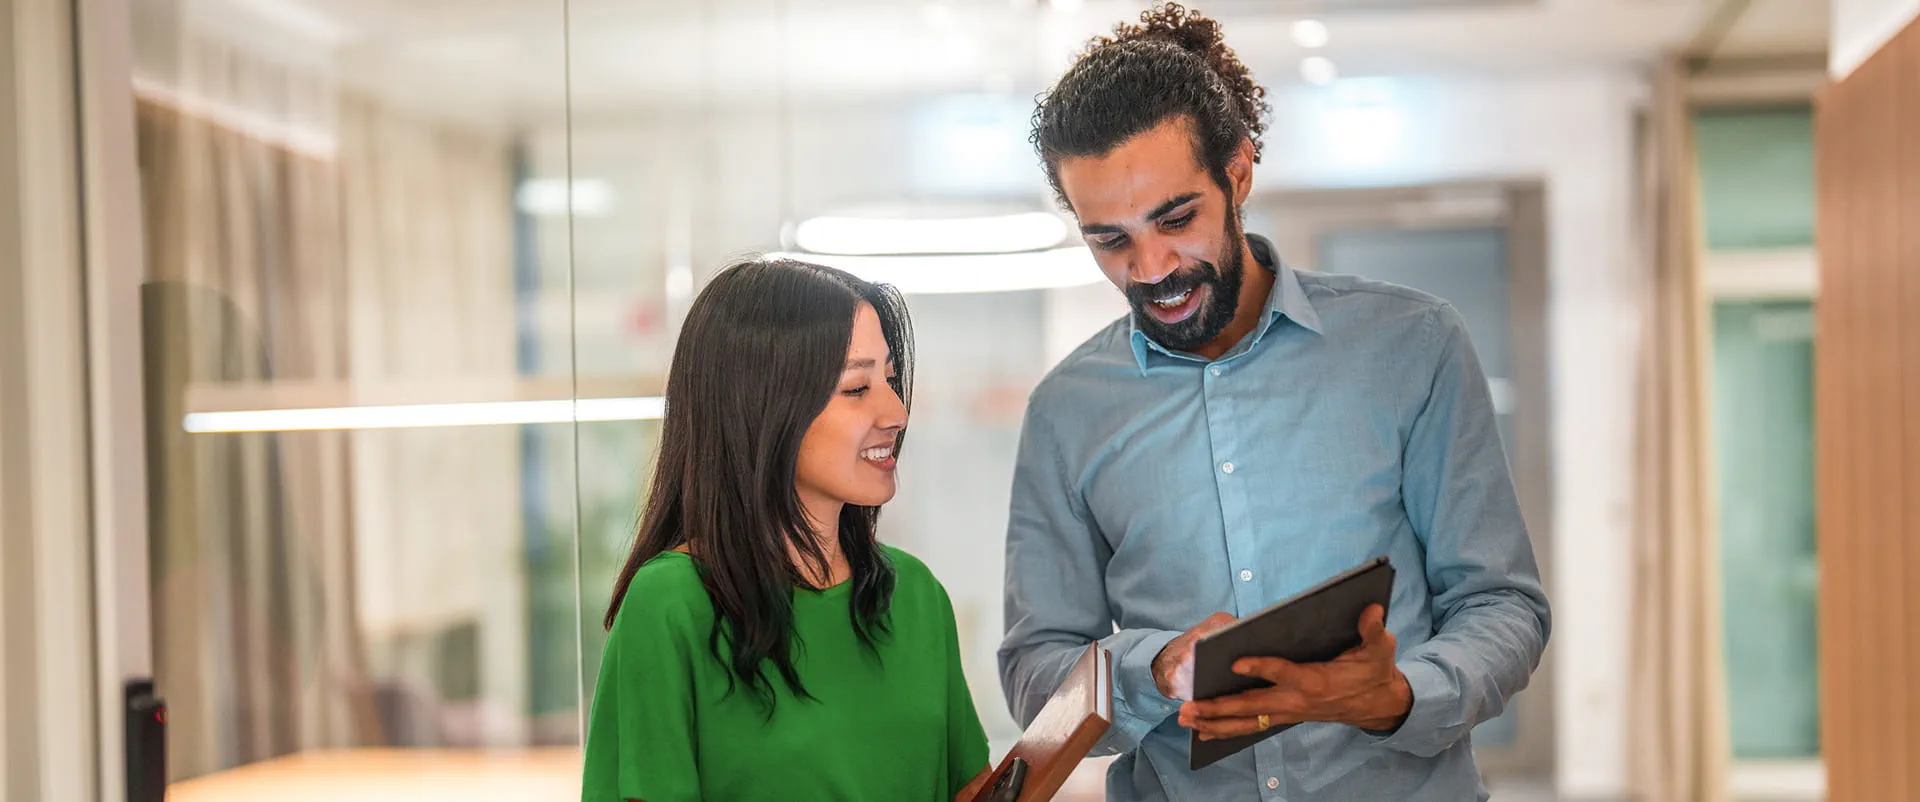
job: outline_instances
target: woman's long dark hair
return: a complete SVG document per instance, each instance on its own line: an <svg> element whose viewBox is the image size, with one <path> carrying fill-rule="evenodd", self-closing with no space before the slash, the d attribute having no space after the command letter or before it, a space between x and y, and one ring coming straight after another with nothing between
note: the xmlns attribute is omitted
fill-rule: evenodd
<svg viewBox="0 0 1920 802"><path fill-rule="evenodd" d="M716 614L708 645L714 657L729 668L730 688L742 683L772 712L773 688L761 665L770 662L795 696L809 697L794 667L792 593L809 582L790 560L790 546L823 578L830 570L795 488L796 463L803 436L831 399L843 372L857 310L863 303L876 311L895 366L893 388L910 408L913 336L904 300L893 288L868 282L838 270L788 259L733 264L716 276L692 304L671 360L658 462L634 547L615 585L604 623L610 630L638 568L663 552L683 546L693 557ZM886 617L896 577L874 534L880 508L846 504L840 514L837 540L851 570L853 628L868 648L887 633Z"/></svg>

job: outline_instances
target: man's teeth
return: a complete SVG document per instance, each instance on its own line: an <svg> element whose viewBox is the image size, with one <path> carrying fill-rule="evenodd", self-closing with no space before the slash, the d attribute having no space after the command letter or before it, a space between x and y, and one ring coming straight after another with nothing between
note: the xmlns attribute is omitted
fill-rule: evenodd
<svg viewBox="0 0 1920 802"><path fill-rule="evenodd" d="M893 448L889 446L866 449L861 452L861 458L872 461L881 461L891 457L893 453Z"/></svg>
<svg viewBox="0 0 1920 802"><path fill-rule="evenodd" d="M1165 297L1152 301L1157 305L1170 308L1175 307L1185 302L1190 296L1192 291L1190 290L1174 296Z"/></svg>

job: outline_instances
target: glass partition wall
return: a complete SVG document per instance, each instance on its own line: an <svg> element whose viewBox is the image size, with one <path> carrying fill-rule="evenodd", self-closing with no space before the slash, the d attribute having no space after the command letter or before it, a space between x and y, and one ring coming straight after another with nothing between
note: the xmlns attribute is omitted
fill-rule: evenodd
<svg viewBox="0 0 1920 802"><path fill-rule="evenodd" d="M533 173L522 128L566 110L565 5L537 0L475 4L134 0L132 61L145 245L144 299L152 619L156 689L168 702L170 796L189 800L245 791L331 795L381 791L367 779L383 772L426 773L476 793L495 793L473 770L518 771L542 799L565 797L579 731L579 520L569 242L550 221L566 211L565 176ZM631 376L629 396L653 394L644 377Z"/></svg>
<svg viewBox="0 0 1920 802"><path fill-rule="evenodd" d="M642 504L674 338L694 292L717 270L741 256L788 251L896 283L909 292L920 356L914 448L881 535L926 559L953 594L973 695L998 752L1019 734L1001 702L996 671L1005 508L1023 400L1068 336L1053 309L1072 287L1075 326L1121 314L1120 299L1087 300L1099 273L1052 204L1024 137L1033 93L1097 24L1041 4L754 0L697 3L531 0L415 4L367 0L129 0L142 233L151 624L156 687L168 704L170 799L393 797L412 787L472 799L576 799L579 742L604 635L599 622ZM927 247L946 230L967 232L963 247Z"/></svg>

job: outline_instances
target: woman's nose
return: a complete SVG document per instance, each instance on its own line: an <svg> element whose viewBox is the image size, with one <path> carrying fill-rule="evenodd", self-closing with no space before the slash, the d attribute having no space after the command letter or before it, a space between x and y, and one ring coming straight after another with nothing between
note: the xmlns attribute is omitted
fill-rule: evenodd
<svg viewBox="0 0 1920 802"><path fill-rule="evenodd" d="M899 395L890 383L885 385L884 399L885 403L877 423L878 428L891 431L901 429L906 425L908 417L908 410Z"/></svg>

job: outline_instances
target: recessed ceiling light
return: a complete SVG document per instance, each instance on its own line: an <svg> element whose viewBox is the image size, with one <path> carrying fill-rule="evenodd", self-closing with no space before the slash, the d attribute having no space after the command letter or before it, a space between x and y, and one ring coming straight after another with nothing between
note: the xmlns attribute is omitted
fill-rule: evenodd
<svg viewBox="0 0 1920 802"><path fill-rule="evenodd" d="M1327 46L1330 36L1327 26L1319 20L1305 19L1294 22L1291 27L1292 37L1296 44L1303 48L1314 49Z"/></svg>
<svg viewBox="0 0 1920 802"><path fill-rule="evenodd" d="M1310 83L1317 85L1325 85L1330 84L1336 80L1338 76L1337 70L1333 62L1325 57L1313 56L1305 59L1301 62L1300 71L1303 78Z"/></svg>

